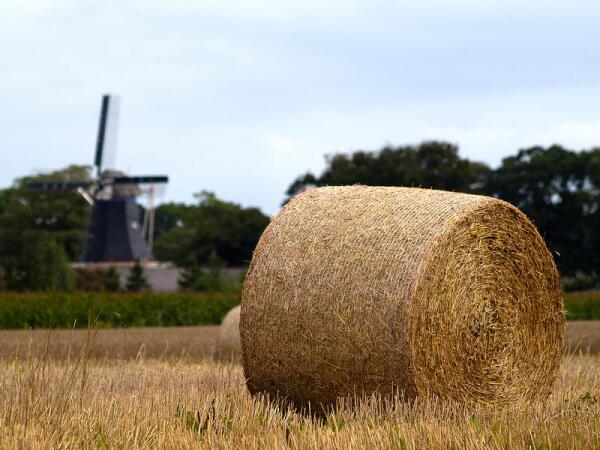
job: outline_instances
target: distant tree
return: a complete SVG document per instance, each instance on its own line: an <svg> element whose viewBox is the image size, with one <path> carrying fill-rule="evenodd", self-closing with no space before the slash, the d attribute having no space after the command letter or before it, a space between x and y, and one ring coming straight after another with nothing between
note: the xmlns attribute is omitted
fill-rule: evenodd
<svg viewBox="0 0 600 450"><path fill-rule="evenodd" d="M62 247L58 244L49 232L26 230L15 236L9 241L0 240L3 253L2 263L4 268L5 282L7 289L20 291L27 290L37 291L60 290L71 290L74 285L74 275L69 265L69 261Z"/></svg>
<svg viewBox="0 0 600 450"><path fill-rule="evenodd" d="M103 281L104 289L109 292L116 292L121 290L121 284L120 275L115 266L110 266L105 272Z"/></svg>
<svg viewBox="0 0 600 450"><path fill-rule="evenodd" d="M29 189L28 184L34 181L88 181L90 177L89 166L70 166L58 171L16 179L11 188L0 190L0 265L4 268L6 288L12 290L34 290L69 289L73 287L74 274L68 266L68 260L76 259L81 255L86 236L86 230L91 208L77 192L67 190L45 191Z"/></svg>
<svg viewBox="0 0 600 450"><path fill-rule="evenodd" d="M137 260L134 265L131 269L128 277L126 283L126 287L128 291L133 292L148 290L151 288L146 278L144 273L144 269L140 261Z"/></svg>
<svg viewBox="0 0 600 450"><path fill-rule="evenodd" d="M209 255L205 266L206 268L206 283L208 290L213 290L217 291L222 289L224 282L223 276L224 262L213 249Z"/></svg>
<svg viewBox="0 0 600 450"><path fill-rule="evenodd" d="M188 263L184 266L182 271L178 280L178 285L180 289L184 290L199 291L203 289L204 280L205 276L202 269L194 257L188 259Z"/></svg>
<svg viewBox="0 0 600 450"><path fill-rule="evenodd" d="M219 200L213 193L203 192L195 196L199 202L195 205L167 204L159 206L156 211L157 237L154 249L155 257L160 260L172 261L181 267L186 267L192 257L200 265L204 265L213 251L227 266L244 266L251 258L253 250L262 232L269 222L269 218L256 208L243 208L239 205Z"/></svg>
<svg viewBox="0 0 600 450"><path fill-rule="evenodd" d="M440 189L464 192L478 193L482 191L490 171L489 167L482 163L474 162L461 158L458 154L458 147L450 143L431 141L414 146L386 147L374 152L357 151L350 154L341 153L326 157L327 167L318 177L308 172L293 181L286 192L287 200L307 188L320 186L361 184L379 186L409 186Z"/></svg>
<svg viewBox="0 0 600 450"><path fill-rule="evenodd" d="M206 290L217 291L223 290L225 286L225 281L223 271L224 267L224 263L214 250L210 254L205 264L201 267L194 258L190 258L189 262L184 268L179 280L179 287L185 290L202 291Z"/></svg>
<svg viewBox="0 0 600 450"><path fill-rule="evenodd" d="M11 188L0 191L0 232L15 234L25 230L42 231L50 233L58 244L62 246L70 260L76 260L80 258L86 238L91 209L85 200L76 192L72 190L55 190L47 191L29 189L28 184L32 182L55 181L90 181L90 168L86 166L73 166L61 170L20 178L16 180Z"/></svg>
<svg viewBox="0 0 600 450"><path fill-rule="evenodd" d="M495 196L516 205L532 219L555 256L561 274L594 279L595 274L600 274L600 147L587 151L575 152L557 145L546 148L536 147L521 150L515 155L505 158L497 169L492 170L484 164L470 161L460 157L456 146L442 142L426 142L416 146L386 147L376 152L359 151L349 154L336 154L327 158L327 167L318 177L310 172L296 178L288 188L286 201L296 194L308 188L317 186L358 184L392 186L415 186Z"/></svg>
<svg viewBox="0 0 600 450"><path fill-rule="evenodd" d="M155 239L159 240L164 233L174 229L185 228L194 222L198 205L190 205L182 203L163 203L157 207L155 217Z"/></svg>
<svg viewBox="0 0 600 450"><path fill-rule="evenodd" d="M575 152L555 145L547 148L536 147L520 150L516 155L505 158L497 169L491 173L485 188L486 193L505 200L517 206L531 218L553 252L562 275L574 275L578 272L589 274L600 273L600 149L593 149L589 151Z"/></svg>

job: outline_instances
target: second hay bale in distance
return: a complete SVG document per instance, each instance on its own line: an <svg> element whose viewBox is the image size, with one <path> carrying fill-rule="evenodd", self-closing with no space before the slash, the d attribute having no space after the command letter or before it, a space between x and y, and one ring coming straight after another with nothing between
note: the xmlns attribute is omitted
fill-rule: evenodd
<svg viewBox="0 0 600 450"><path fill-rule="evenodd" d="M224 318L219 328L219 332L216 343L215 352L215 358L224 361L241 361L241 352L239 328L240 314L240 306L237 306L229 311Z"/></svg>

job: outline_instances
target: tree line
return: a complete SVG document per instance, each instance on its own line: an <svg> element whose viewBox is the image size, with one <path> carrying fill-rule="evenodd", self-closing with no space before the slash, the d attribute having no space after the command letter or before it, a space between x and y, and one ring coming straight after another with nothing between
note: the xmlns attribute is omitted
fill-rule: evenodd
<svg viewBox="0 0 600 450"><path fill-rule="evenodd" d="M0 190L0 289L15 290L50 290L89 289L114 290L114 273L98 270L95 274L71 268L69 262L81 260L86 241L92 209L77 192L70 190L34 190L27 188L30 182L90 180L90 167L73 165L57 171L16 179L11 187ZM196 200L194 204L166 203L156 208L154 255L156 259L171 262L185 269L180 283L182 288L196 290L218 290L231 284L223 278L222 266L244 266L248 264L255 245L270 219L257 208L245 208L237 204L221 200L209 192L201 192L195 195ZM137 266L132 271L133 282L121 287L128 290L142 290L148 287L141 273L135 282ZM144 213L144 207L139 204L140 216Z"/></svg>
<svg viewBox="0 0 600 450"><path fill-rule="evenodd" d="M376 151L357 151L326 156L326 167L320 174L306 173L293 180L286 192L285 202L299 192L314 186L360 184L390 186L413 186L495 196L516 205L532 219L552 251L562 275L577 280L584 287L594 283L600 270L600 148L576 152L558 145L523 149L505 159L495 168L460 156L458 147L450 143L433 141L416 145L386 146ZM85 244L90 217L90 207L79 194L73 191L32 191L26 185L33 181L64 181L90 179L90 168L86 166L70 166L59 171L16 179L11 187L0 190L0 287L11 290L55 290L85 287L89 280L69 268L69 262L80 259ZM185 269L181 282L182 288L196 290L211 289L219 285L220 269L225 266L245 266L250 261L254 247L270 218L257 208L249 208L219 199L211 192L196 193L193 204L165 203L156 208L155 242L154 255L157 260L170 261Z"/></svg>
<svg viewBox="0 0 600 450"><path fill-rule="evenodd" d="M328 156L326 167L321 174L306 173L295 179L288 188L286 201L297 193L314 186L359 184L389 186L411 186L487 195L508 201L519 208L532 219L552 252L562 276L588 278L588 284L593 284L600 272L600 148L575 152L556 144L546 148L537 146L520 150L514 155L504 158L499 166L494 169L485 164L460 157L457 146L446 142L425 142L414 146L387 146L378 151L356 151L350 154L340 153Z"/></svg>

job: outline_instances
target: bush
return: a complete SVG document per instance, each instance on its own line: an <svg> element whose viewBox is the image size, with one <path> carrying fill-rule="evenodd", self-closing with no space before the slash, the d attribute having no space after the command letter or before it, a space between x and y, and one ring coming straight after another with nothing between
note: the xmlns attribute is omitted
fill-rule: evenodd
<svg viewBox="0 0 600 450"><path fill-rule="evenodd" d="M103 290L103 282L105 274L105 270L101 268L86 268L78 267L74 269L75 279L75 290L80 291L98 291Z"/></svg>
<svg viewBox="0 0 600 450"><path fill-rule="evenodd" d="M597 285L598 281L598 277L596 273L588 274L577 272L574 277L563 277L563 287L566 292L580 291L585 290L593 289Z"/></svg>
<svg viewBox="0 0 600 450"><path fill-rule="evenodd" d="M587 292L565 294L565 305L567 312L567 320L600 320L600 291L589 291Z"/></svg>
<svg viewBox="0 0 600 450"><path fill-rule="evenodd" d="M155 293L145 292L139 293L83 292L50 292L28 293L5 292L0 294L0 328L6 329L15 328L58 328L87 327L89 317L100 320L99 326L106 328L128 326L170 326L219 324L226 313L240 302L240 292L208 293Z"/></svg>
<svg viewBox="0 0 600 450"><path fill-rule="evenodd" d="M208 258L207 263L203 266L198 265L196 259L192 257L188 265L184 268L178 281L179 288L183 290L200 291L223 291L228 290L227 281L224 275L224 263L213 249Z"/></svg>
<svg viewBox="0 0 600 450"><path fill-rule="evenodd" d="M135 292L144 291L150 290L150 286L145 276L144 268L139 260L136 260L135 264L131 269L126 282L126 289L131 292Z"/></svg>
<svg viewBox="0 0 600 450"><path fill-rule="evenodd" d="M75 277L75 290L78 291L94 292L103 291L115 292L121 290L121 282L119 272L115 266L110 266L108 269L102 268L80 267L74 269Z"/></svg>
<svg viewBox="0 0 600 450"><path fill-rule="evenodd" d="M121 290L121 283L120 276L116 267L111 265L104 274L103 285L103 290L111 292L116 292Z"/></svg>

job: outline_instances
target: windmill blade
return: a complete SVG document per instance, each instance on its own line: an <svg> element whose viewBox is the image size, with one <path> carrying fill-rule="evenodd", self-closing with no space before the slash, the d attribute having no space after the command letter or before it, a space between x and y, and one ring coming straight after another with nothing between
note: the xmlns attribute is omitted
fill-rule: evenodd
<svg viewBox="0 0 600 450"><path fill-rule="evenodd" d="M96 149L94 161L98 175L105 168L114 168L116 155L117 134L118 130L119 108L119 98L114 95L105 94L102 99L99 124L96 145Z"/></svg>
<svg viewBox="0 0 600 450"><path fill-rule="evenodd" d="M151 193L154 197L158 197L162 196L165 190L165 187L168 182L168 176L164 175L147 175L145 176L117 176L109 179L103 180L103 184L106 184L114 186L114 192L121 196L144 195Z"/></svg>
<svg viewBox="0 0 600 450"><path fill-rule="evenodd" d="M54 182L32 182L27 184L28 188L35 190L76 190L80 188L84 188L89 187L92 183L88 181L80 181L64 182L56 181Z"/></svg>
<svg viewBox="0 0 600 450"><path fill-rule="evenodd" d="M117 184L161 184L168 183L168 176L164 175L150 175L148 176L120 176L112 178L112 183Z"/></svg>

